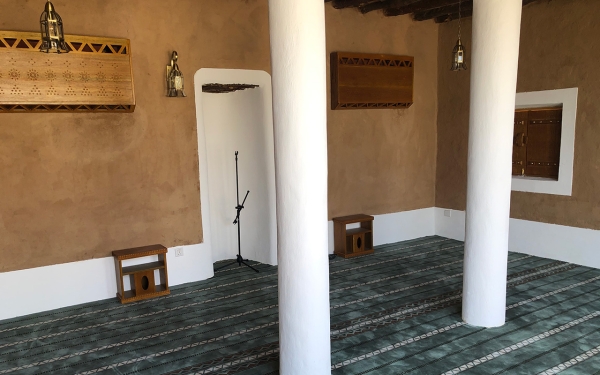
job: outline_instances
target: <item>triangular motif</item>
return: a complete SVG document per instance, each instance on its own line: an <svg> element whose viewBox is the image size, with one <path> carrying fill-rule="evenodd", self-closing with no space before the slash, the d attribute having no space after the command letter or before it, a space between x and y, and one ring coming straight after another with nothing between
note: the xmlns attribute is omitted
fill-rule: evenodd
<svg viewBox="0 0 600 375"><path fill-rule="evenodd" d="M16 43L17 39L15 38L4 38L4 42L8 45L9 48L12 48L15 43Z"/></svg>
<svg viewBox="0 0 600 375"><path fill-rule="evenodd" d="M75 51L79 51L83 43L77 42L72 42L68 43Z"/></svg>

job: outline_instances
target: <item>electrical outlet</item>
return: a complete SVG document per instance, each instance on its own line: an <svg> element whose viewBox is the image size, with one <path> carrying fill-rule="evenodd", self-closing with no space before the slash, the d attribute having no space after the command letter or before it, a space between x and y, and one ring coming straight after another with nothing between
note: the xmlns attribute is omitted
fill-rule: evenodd
<svg viewBox="0 0 600 375"><path fill-rule="evenodd" d="M447 217L451 217L452 211L450 210L444 210L444 216Z"/></svg>
<svg viewBox="0 0 600 375"><path fill-rule="evenodd" d="M177 247L179 248L175 248L175 256L178 257L184 256L184 251L183 247Z"/></svg>

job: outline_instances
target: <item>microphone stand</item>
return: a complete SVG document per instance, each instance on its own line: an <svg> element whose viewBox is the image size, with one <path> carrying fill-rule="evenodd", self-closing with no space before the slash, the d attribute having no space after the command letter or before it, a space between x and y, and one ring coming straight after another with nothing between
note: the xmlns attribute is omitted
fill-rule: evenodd
<svg viewBox="0 0 600 375"><path fill-rule="evenodd" d="M260 271L247 263L248 260L243 258L241 255L241 239L240 216L241 212L244 208L244 205L250 191L248 190L241 205L240 206L239 191L238 163L238 151L235 152L236 170L236 179L237 201L237 205L235 208L237 212L235 219L232 224L237 225L238 239L238 253L235 261L214 270L217 271L223 269L237 263L239 267L243 264L250 268L258 273Z"/></svg>

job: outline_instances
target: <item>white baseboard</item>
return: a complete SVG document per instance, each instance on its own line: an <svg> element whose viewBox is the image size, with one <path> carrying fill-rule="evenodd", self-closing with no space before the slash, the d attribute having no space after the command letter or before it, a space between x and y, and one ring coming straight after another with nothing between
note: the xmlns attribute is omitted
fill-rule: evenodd
<svg viewBox="0 0 600 375"><path fill-rule="evenodd" d="M10 272L0 273L0 285L4 286L2 296L3 303L0 309L0 320L116 297L115 272L113 258L111 257ZM532 255L569 262L591 267L600 268L600 231L514 219L510 219L509 250ZM465 232L465 212L432 207L424 209L381 215L375 215L374 228L374 246L434 235L463 241ZM212 256L203 244L184 246L184 257L175 257L175 249L170 249L167 256L169 275L169 281L171 286L208 279L214 275ZM329 252L333 254L333 223L329 221ZM51 289L44 288L45 285L52 285ZM447 210L451 217L443 215Z"/></svg>
<svg viewBox="0 0 600 375"><path fill-rule="evenodd" d="M528 254L567 262L595 268L600 268L600 231L559 225L536 222L516 219L511 219L510 224L509 250Z"/></svg>
<svg viewBox="0 0 600 375"><path fill-rule="evenodd" d="M428 208L381 215L374 215L373 232L374 236L373 241L375 246L418 238L421 237L430 236L435 234L435 224L434 217L435 208ZM331 255L334 251L333 226L333 222L329 220L329 252Z"/></svg>
<svg viewBox="0 0 600 375"><path fill-rule="evenodd" d="M115 297L117 291L114 261L112 257L102 258L9 272L0 273L0 283L3 287L2 298L3 302L0 311L0 320L101 300ZM183 246L184 256L176 258L174 249L169 249L167 260L170 286L207 279L213 276L213 266L211 254L203 249L201 244L196 245Z"/></svg>
<svg viewBox="0 0 600 375"><path fill-rule="evenodd" d="M461 241L464 241L465 235L465 226L466 218L465 211L449 210L435 207L434 212L435 231L437 235ZM450 216L449 217L445 216L445 212Z"/></svg>
<svg viewBox="0 0 600 375"><path fill-rule="evenodd" d="M600 231L517 219L510 219L509 242L509 250L512 251L596 268L600 268ZM440 208L435 208L435 220L436 234L441 236L463 241L465 234L465 211L447 210ZM451 217L444 216L444 211L450 211Z"/></svg>

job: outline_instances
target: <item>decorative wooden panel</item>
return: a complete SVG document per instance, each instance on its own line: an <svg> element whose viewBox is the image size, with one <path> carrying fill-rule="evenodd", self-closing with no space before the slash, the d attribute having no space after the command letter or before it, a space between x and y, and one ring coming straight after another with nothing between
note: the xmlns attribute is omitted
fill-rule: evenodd
<svg viewBox="0 0 600 375"><path fill-rule="evenodd" d="M342 52L332 52L331 57L331 91L332 109L386 108L409 108L413 102L414 57L389 55Z"/></svg>
<svg viewBox="0 0 600 375"><path fill-rule="evenodd" d="M119 39L66 35L65 40L70 50L69 54L48 54L38 51L41 41L39 33L0 31L0 112L133 112L135 104L130 45L129 39Z"/></svg>

